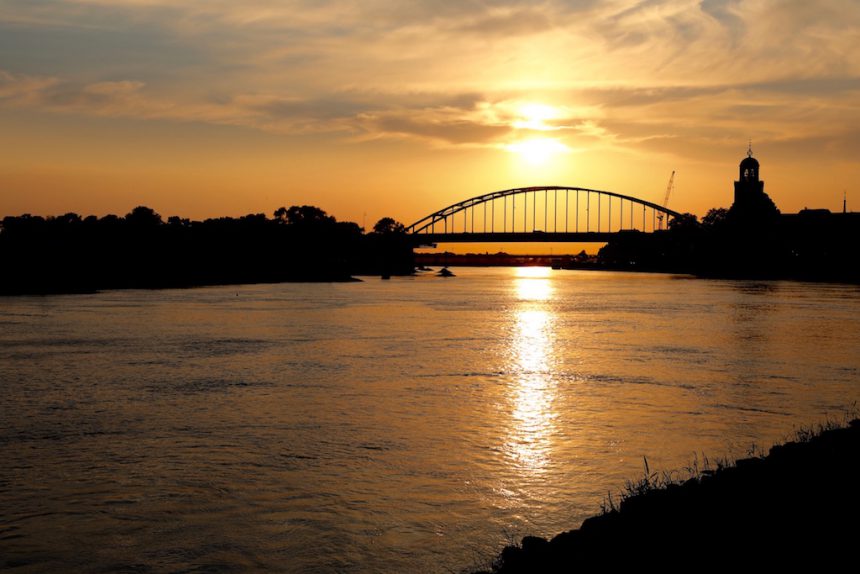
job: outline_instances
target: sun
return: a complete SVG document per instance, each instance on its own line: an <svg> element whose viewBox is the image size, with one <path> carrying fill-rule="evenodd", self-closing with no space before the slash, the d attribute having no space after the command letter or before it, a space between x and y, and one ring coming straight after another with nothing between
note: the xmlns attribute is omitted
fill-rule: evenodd
<svg viewBox="0 0 860 574"><path fill-rule="evenodd" d="M507 151L515 154L525 163L532 166L544 165L560 154L568 153L570 149L558 137L549 137L548 133L563 129L555 123L565 115L562 109L543 103L528 101L516 103L511 110L514 116L509 125L517 131L517 139L503 146Z"/></svg>
<svg viewBox="0 0 860 574"><path fill-rule="evenodd" d="M546 122L557 119L561 117L561 111L552 106L540 103L525 103L518 106L517 113L518 119L512 122L512 126L517 129L526 129L540 131L550 131L557 128Z"/></svg>
<svg viewBox="0 0 860 574"><path fill-rule="evenodd" d="M505 149L516 154L527 163L531 165L544 165L552 159L559 155L570 152L570 148L558 140L553 138L534 138L514 142L505 146Z"/></svg>

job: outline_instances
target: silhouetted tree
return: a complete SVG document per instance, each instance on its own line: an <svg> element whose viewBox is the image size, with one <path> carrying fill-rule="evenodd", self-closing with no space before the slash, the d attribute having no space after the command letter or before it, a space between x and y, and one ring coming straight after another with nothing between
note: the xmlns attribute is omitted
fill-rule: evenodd
<svg viewBox="0 0 860 574"><path fill-rule="evenodd" d="M669 223L669 229L678 231L687 230L698 228L699 224L696 216L689 213L685 213L671 219Z"/></svg>
<svg viewBox="0 0 860 574"><path fill-rule="evenodd" d="M241 220L244 223L250 225L263 225L269 221L263 213L258 213L256 214L248 214L242 217Z"/></svg>
<svg viewBox="0 0 860 574"><path fill-rule="evenodd" d="M127 222L135 225L146 226L154 226L162 224L161 216L152 209L144 206L136 206L130 213L125 216Z"/></svg>
<svg viewBox="0 0 860 574"><path fill-rule="evenodd" d="M77 213L70 212L56 218L57 223L64 224L66 225L79 223L83 220L81 218Z"/></svg>
<svg viewBox="0 0 860 574"><path fill-rule="evenodd" d="M327 215L325 211L317 207L305 205L303 206L293 206L286 210L285 218L287 223L292 225L333 223L336 221L334 217Z"/></svg>
<svg viewBox="0 0 860 574"><path fill-rule="evenodd" d="M341 221L336 223L335 228L339 237L345 237L349 236L360 237L363 232L361 227L357 223L351 222L345 222Z"/></svg>
<svg viewBox="0 0 860 574"><path fill-rule="evenodd" d="M188 227L190 224L190 220L187 218L182 218L178 216L170 216L167 221L168 225L179 227Z"/></svg>
<svg viewBox="0 0 860 574"><path fill-rule="evenodd" d="M725 208L711 208L702 219L701 224L708 228L718 228L725 224L728 216L728 210Z"/></svg>
<svg viewBox="0 0 860 574"><path fill-rule="evenodd" d="M397 234L401 234L405 232L405 226L401 223L390 217L382 217L373 227L373 232L379 234L386 235Z"/></svg>

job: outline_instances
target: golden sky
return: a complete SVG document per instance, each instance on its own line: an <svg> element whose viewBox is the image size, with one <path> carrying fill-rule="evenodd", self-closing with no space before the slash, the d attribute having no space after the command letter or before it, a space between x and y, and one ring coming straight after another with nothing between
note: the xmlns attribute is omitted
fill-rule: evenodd
<svg viewBox="0 0 860 574"><path fill-rule="evenodd" d="M567 185L609 190L661 203L671 171L677 171L670 208L702 215L711 207L730 205L739 162L750 139L768 192L785 213L808 206L841 209L843 190L848 192L849 209L860 204L858 157L860 145L860 2L853 0L540 1L516 2L360 0L0 0L0 214L123 213L142 203L163 214L196 218L264 212L295 204L315 204L338 218L369 225L386 215L408 224L455 201L496 190L531 185Z"/></svg>

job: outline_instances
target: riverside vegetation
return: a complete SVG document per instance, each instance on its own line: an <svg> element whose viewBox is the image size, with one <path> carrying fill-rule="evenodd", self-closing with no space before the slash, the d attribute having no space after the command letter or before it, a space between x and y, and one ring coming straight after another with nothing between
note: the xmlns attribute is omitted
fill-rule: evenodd
<svg viewBox="0 0 860 574"><path fill-rule="evenodd" d="M860 213L831 213L825 210L804 210L797 214L781 214L777 212L752 215L733 209L713 208L699 222L693 214L685 214L670 221L668 229L651 233L632 231L621 232L599 251L596 264L582 266L595 268L683 273L690 273L705 277L808 280L860 283L860 252L856 247L860 242Z"/></svg>
<svg viewBox="0 0 860 574"><path fill-rule="evenodd" d="M269 218L262 214L252 214L237 218L226 217L196 221L173 216L164 222L159 214L146 206L138 206L125 216L83 217L73 213L52 217L26 215L4 218L0 227L0 294L89 292L101 289L181 287L203 285L297 281L345 281L357 274L404 274L413 272L412 249L406 240L402 225L390 218L382 218L368 234L355 223L338 221L315 206L281 207Z"/></svg>
<svg viewBox="0 0 860 574"><path fill-rule="evenodd" d="M793 440L771 448L768 454L737 460L734 464L718 463L715 469L692 467L686 480L650 472L646 461L644 478L629 483L618 504L610 497L603 505L602 513L584 521L579 529L562 533L549 540L532 536L525 537L520 544L506 547L488 570L496 574L535 572L573 572L600 567L618 566L675 571L682 568L713 569L761 567L766 568L812 565L818 570L848 567L857 560L856 548L860 502L860 418L843 425L827 424L815 430L799 430Z"/></svg>

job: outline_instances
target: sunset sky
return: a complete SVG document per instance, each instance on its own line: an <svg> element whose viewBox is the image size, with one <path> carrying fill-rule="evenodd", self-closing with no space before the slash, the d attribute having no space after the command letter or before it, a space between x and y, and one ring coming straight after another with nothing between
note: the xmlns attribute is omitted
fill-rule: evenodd
<svg viewBox="0 0 860 574"><path fill-rule="evenodd" d="M564 2L199 0L0 0L0 214L123 213L142 203L163 214L196 218L264 212L295 204L315 204L340 219L369 225L387 215L408 224L452 202L495 190L528 185L569 185L609 190L661 203L671 171L678 172L670 208L702 215L711 207L730 205L739 162L750 139L768 192L784 213L808 206L841 209L844 190L851 210L860 207L860 2L849 0L791 1L693 1L575 0Z"/></svg>

